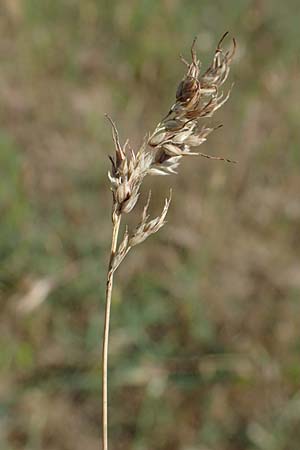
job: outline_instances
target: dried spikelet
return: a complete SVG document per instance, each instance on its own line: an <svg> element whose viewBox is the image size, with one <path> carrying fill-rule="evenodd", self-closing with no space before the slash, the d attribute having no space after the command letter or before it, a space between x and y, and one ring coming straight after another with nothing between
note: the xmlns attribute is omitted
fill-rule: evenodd
<svg viewBox="0 0 300 450"><path fill-rule="evenodd" d="M142 242L146 239L151 235L155 233L166 223L165 219L168 211L171 200L171 190L170 195L168 199L165 199L164 207L160 215L153 219L149 221L148 209L150 201L151 196L151 192L149 192L148 199L143 211L141 221L138 225L129 239L129 246L132 247Z"/></svg>
<svg viewBox="0 0 300 450"><path fill-rule="evenodd" d="M149 217L148 212L151 196L151 192L149 192L147 202L143 210L142 217L140 222L131 235L129 235L127 227L126 228L123 238L116 251L111 257L110 268L111 272L114 273L121 263L132 247L137 245L144 241L151 235L157 232L166 222L166 217L171 200L171 191L169 198L165 200L164 207L160 215L153 219L148 221Z"/></svg>
<svg viewBox="0 0 300 450"><path fill-rule="evenodd" d="M209 95L211 92L212 86L216 86L218 88L225 82L229 74L230 64L234 55L236 48L236 42L233 37L233 46L231 51L224 52L221 46L228 33L227 31L222 37L219 42L216 49L213 61L211 65L200 79L201 84L203 92Z"/></svg>
<svg viewBox="0 0 300 450"><path fill-rule="evenodd" d="M145 149L145 144L136 154L131 150L127 155L126 148L129 142L126 142L123 148L120 145L118 133L116 126L110 117L107 116L112 126L113 136L115 147L115 160L111 156L112 170L107 174L111 183L111 189L113 193L113 214L129 213L133 209L138 199L140 187L143 179L147 173L152 161L152 156Z"/></svg>

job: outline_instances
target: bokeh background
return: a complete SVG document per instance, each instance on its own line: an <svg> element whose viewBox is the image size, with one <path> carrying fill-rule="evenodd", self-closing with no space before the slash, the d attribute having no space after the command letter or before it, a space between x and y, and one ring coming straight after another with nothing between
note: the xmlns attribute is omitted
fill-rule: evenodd
<svg viewBox="0 0 300 450"><path fill-rule="evenodd" d="M198 33L198 49L204 67L210 62L218 38L227 30L238 39L238 49L230 76L235 85L229 102L217 113L211 123L225 125L201 147L202 151L239 160L238 166L199 158L183 160L178 177L152 178L145 185L153 189L152 213L159 211L171 185L173 189L173 199L166 227L130 254L118 272L114 291L110 353L110 447L116 450L295 450L300 448L300 161L299 146L300 100L299 79L300 75L299 0L215 0L190 1L172 0L1 0L0 7L0 310L0 450L99 450L100 440L100 365L105 279L111 231L110 213L111 197L107 180L108 154L113 152L110 126L103 116L106 111L117 121L122 141L128 138L136 149L146 133L152 130L173 103L175 90L185 70L178 57L181 52L187 57L192 39Z"/></svg>

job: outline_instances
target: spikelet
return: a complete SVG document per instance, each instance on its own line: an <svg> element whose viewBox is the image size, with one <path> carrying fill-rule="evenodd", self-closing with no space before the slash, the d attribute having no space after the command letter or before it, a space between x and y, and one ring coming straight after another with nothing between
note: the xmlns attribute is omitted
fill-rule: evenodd
<svg viewBox="0 0 300 450"><path fill-rule="evenodd" d="M116 214L129 213L134 207L138 199L141 184L150 167L152 161L152 157L149 152L145 151L145 146L144 144L136 154L131 150L128 154L126 147L128 146L128 140L123 147L120 145L118 132L116 126L110 117L107 115L108 118L112 126L113 137L115 145L115 159L111 158L112 168L108 175L111 185L111 189L113 193L113 216Z"/></svg>
<svg viewBox="0 0 300 450"><path fill-rule="evenodd" d="M148 210L151 196L151 192L149 192L148 199L143 211L140 223L137 226L130 235L126 226L124 235L122 240L118 248L112 258L110 265L110 269L113 273L117 269L131 248L141 243L145 240L151 235L159 231L166 222L166 216L170 205L171 199L171 190L170 193L169 198L165 199L164 207L160 215L153 219L149 220Z"/></svg>

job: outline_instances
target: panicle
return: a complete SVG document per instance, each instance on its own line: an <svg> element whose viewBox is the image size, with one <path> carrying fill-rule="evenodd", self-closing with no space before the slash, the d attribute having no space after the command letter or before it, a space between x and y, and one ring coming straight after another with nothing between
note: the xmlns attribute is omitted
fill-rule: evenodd
<svg viewBox="0 0 300 450"><path fill-rule="evenodd" d="M211 64L201 76L200 69L200 62L195 51L196 37L191 48L191 62L189 63L181 56L182 61L187 67L187 72L177 88L175 103L166 116L158 125L153 133L136 153L129 147L128 140L122 147L116 126L109 116L107 117L111 124L115 150L115 157L110 157L112 168L108 174L113 195L113 222L123 213L129 213L134 207L139 197L142 181L147 174L160 175L175 174L183 156L199 155L206 158L234 162L226 158L208 155L200 152L193 152L192 149L199 146L206 141L208 135L218 127L210 127L201 123L201 119L210 117L229 99L230 91L225 95L220 91L220 87L226 82L230 69L230 65L237 45L234 39L231 51L224 51L222 47L223 42L228 33L225 33L218 44ZM115 271L132 247L142 242L152 234L157 232L166 222L166 217L172 196L165 200L164 208L159 216L149 221L148 210L150 199L150 193L142 214L141 221L131 234L126 228L123 238L111 260L111 270Z"/></svg>

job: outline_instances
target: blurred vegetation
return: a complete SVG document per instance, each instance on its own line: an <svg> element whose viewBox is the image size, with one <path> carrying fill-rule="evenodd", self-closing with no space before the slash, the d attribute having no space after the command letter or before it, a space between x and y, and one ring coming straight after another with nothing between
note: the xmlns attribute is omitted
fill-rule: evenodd
<svg viewBox="0 0 300 450"><path fill-rule="evenodd" d="M110 195L106 177L108 166L107 156L112 150L111 132L103 114L108 111L117 122L123 140L128 137L135 148L168 110L184 69L177 55L187 54L194 35L199 34L198 49L205 67L220 36L228 29L238 40L238 50L231 74L235 84L232 96L213 122L225 124L201 149L239 160L237 167L201 159L183 162L178 177L155 180L155 198L159 209L169 186L173 185L173 201L167 227L131 255L117 275L114 294L110 356L110 433L113 449L202 450L296 450L300 445L300 360L300 239L299 78L300 74L299 3L295 0L184 1L180 0L2 0L0 6L0 240L0 324L0 450L98 450L100 435L100 362L105 276L110 237Z"/></svg>

